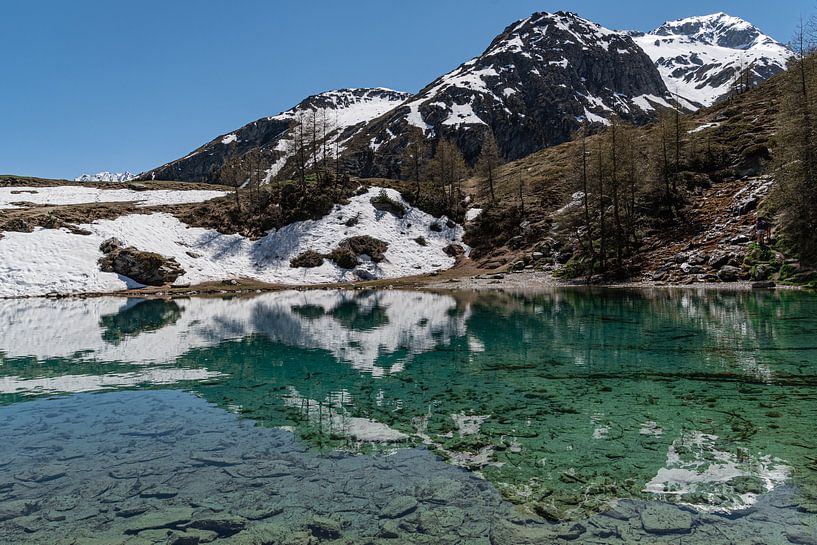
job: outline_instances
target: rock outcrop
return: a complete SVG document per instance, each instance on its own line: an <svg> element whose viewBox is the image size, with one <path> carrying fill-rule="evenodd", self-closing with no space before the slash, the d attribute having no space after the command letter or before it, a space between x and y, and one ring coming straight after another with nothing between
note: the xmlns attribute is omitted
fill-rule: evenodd
<svg viewBox="0 0 817 545"><path fill-rule="evenodd" d="M141 251L133 247L126 246L120 241L116 239L108 239L99 246L104 255L99 261L100 269L104 272L113 272L132 279L141 284L149 286L160 286L171 284L186 272L174 258L168 258L157 253Z"/></svg>

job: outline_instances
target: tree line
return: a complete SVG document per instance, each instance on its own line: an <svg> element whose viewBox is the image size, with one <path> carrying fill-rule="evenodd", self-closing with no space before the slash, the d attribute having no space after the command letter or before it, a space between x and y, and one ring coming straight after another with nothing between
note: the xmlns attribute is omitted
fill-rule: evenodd
<svg viewBox="0 0 817 545"><path fill-rule="evenodd" d="M817 264L817 143L814 138L817 133L817 58L815 25L813 20L808 24L800 24L793 45L795 56L782 80L778 119L777 134L778 145L775 160L775 184L771 195L769 211L774 217L778 228L780 249L810 265Z"/></svg>
<svg viewBox="0 0 817 545"><path fill-rule="evenodd" d="M223 184L234 187L235 206L240 210L244 199L250 208L264 207L277 200L269 193L274 190L278 191L294 182L302 192L310 182L319 190L331 190L348 179L340 159L340 135L330 138L339 128L337 121L324 110L301 112L290 124L287 137L281 141L284 146L283 150L254 147L245 153L239 153L236 147L232 147L218 172ZM286 164L279 167L276 173L272 167L286 155Z"/></svg>

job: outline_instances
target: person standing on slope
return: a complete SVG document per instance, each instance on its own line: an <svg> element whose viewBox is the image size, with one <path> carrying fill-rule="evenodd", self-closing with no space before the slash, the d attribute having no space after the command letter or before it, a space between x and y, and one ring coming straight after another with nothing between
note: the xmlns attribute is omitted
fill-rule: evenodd
<svg viewBox="0 0 817 545"><path fill-rule="evenodd" d="M756 223L756 235L757 243L762 246L766 246L769 241L769 235L770 225L767 219L762 216L758 216Z"/></svg>

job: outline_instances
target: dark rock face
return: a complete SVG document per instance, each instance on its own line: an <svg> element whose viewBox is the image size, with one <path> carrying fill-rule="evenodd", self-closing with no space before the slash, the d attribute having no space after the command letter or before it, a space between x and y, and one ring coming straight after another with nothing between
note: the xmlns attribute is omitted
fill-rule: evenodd
<svg viewBox="0 0 817 545"><path fill-rule="evenodd" d="M496 38L483 54L436 80L394 111L373 122L354 138L348 157L351 170L366 176L399 176L399 157L413 127L418 127L431 139L447 138L456 141L468 161L473 162L479 154L486 131L493 131L503 155L508 159L517 159L548 146L566 142L585 121L597 127L614 116L636 123L645 123L654 117L653 105L644 96L666 99L668 91L652 61L627 33L611 31L570 13L559 12L555 14L541 13L510 26Z"/></svg>
<svg viewBox="0 0 817 545"><path fill-rule="evenodd" d="M220 170L231 156L241 156L255 148L259 148L272 150L277 142L285 135L290 127L290 121L276 118L263 118L242 127L235 132L236 139L232 140L228 135L220 136L183 158L164 165L140 175L140 180L157 180L223 183ZM275 153L271 153L270 160L275 160Z"/></svg>
<svg viewBox="0 0 817 545"><path fill-rule="evenodd" d="M108 239L101 244L100 249L105 255L99 261L100 269L105 272L112 272L125 276L145 285L152 286L161 286L173 283L179 277L186 273L174 258L168 258L152 252L144 252L132 247L124 247L121 242L115 239Z"/></svg>
<svg viewBox="0 0 817 545"><path fill-rule="evenodd" d="M320 267L324 262L324 256L321 254L312 250L308 250L291 259L290 266L293 268L313 268Z"/></svg>

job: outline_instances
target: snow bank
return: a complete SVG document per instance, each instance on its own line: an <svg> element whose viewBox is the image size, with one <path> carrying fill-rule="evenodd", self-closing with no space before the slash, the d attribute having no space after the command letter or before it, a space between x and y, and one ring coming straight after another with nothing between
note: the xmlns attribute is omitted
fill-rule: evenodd
<svg viewBox="0 0 817 545"><path fill-rule="evenodd" d="M354 281L361 276L373 278L395 278L449 269L456 262L443 251L450 243L462 243L463 230L460 226L446 227L446 217L439 220L408 205L395 190L385 190L389 197L400 202L409 210L403 219L374 208L369 201L381 192L381 188L372 188L365 194L352 198L348 205L337 205L329 215L317 221L297 222L255 241L236 235L224 235L212 230L189 227L171 215L162 213L126 215L113 220L102 220L82 226L92 235L77 235L64 230L39 229L31 233L7 232L0 241L0 297L34 296L52 293L112 292L135 286L131 280L112 273L102 273L98 266L100 242L115 236L127 245L177 259L186 273L177 283L196 283L234 278L247 278L275 284L313 284ZM356 271L342 269L327 259L321 267L309 269L290 268L290 260L306 250L328 253L344 238L368 234L389 244L383 263L375 263L364 256ZM422 235L428 243L424 247L414 240ZM429 228L436 222L442 229L437 233ZM357 218L355 226L347 227L346 221Z"/></svg>
<svg viewBox="0 0 817 545"><path fill-rule="evenodd" d="M0 187L0 209L13 209L22 207L11 203L24 202L40 205L68 205L102 203L119 202L136 202L141 207L182 204L202 202L223 196L227 193L220 191L198 190L157 190L137 191L129 189L118 189L114 190L80 186L30 187L12 186L14 187Z"/></svg>
<svg viewBox="0 0 817 545"><path fill-rule="evenodd" d="M713 122L711 123L706 123L699 126L694 129L688 131L688 134L695 134L710 129L719 127L721 124L717 122Z"/></svg>

